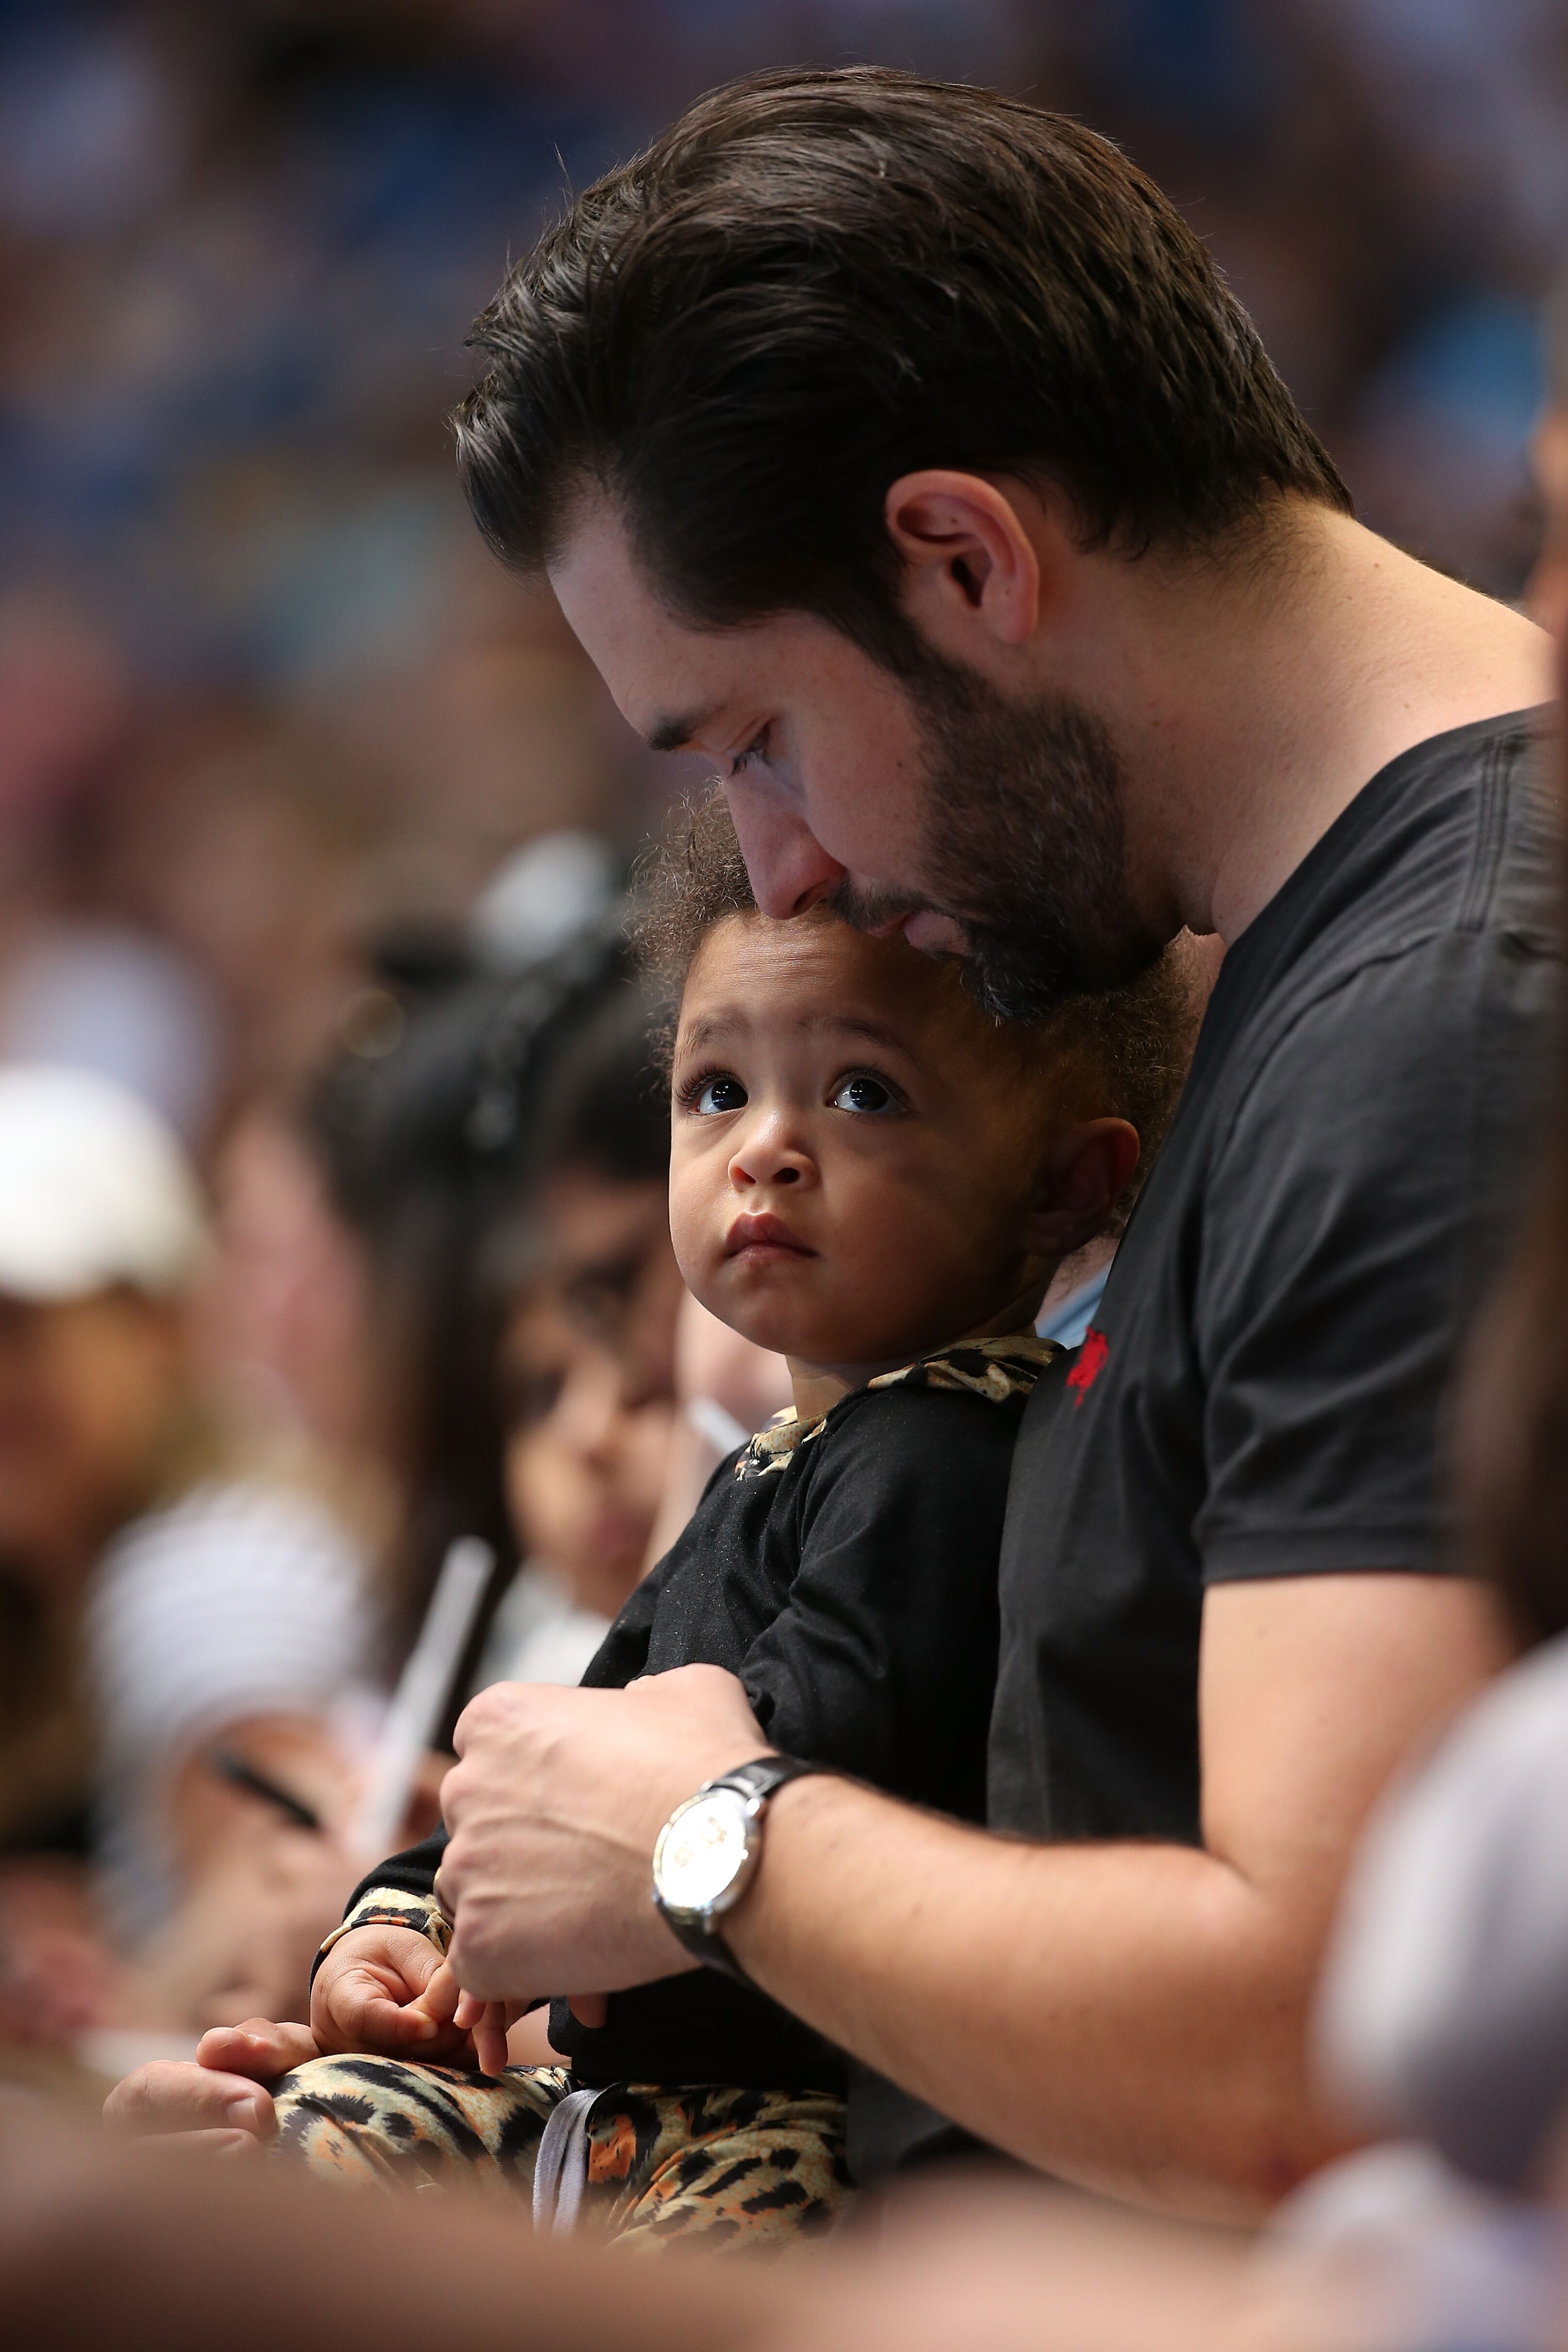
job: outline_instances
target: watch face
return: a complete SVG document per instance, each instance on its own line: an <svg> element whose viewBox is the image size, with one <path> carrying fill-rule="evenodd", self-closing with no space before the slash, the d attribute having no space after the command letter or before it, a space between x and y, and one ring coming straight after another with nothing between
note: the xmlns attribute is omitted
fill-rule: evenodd
<svg viewBox="0 0 1568 2352"><path fill-rule="evenodd" d="M700 1915L724 1908L724 1897L734 1889L748 1858L747 1801L736 1790L717 1790L701 1795L679 1810L662 1832L654 1860L654 1879L661 1901L674 1910Z"/></svg>

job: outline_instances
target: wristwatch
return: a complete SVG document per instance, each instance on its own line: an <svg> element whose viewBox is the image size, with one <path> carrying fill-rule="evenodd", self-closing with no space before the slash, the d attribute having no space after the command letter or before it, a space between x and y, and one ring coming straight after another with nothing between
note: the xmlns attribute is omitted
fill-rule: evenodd
<svg viewBox="0 0 1568 2352"><path fill-rule="evenodd" d="M795 1758L769 1754L711 1780L674 1811L659 1833L653 1858L653 1896L655 1906L679 1941L702 1962L746 1984L749 1981L716 1930L715 1922L738 1902L755 1871L761 1849L763 1811L771 1795L786 1782L826 1769Z"/></svg>

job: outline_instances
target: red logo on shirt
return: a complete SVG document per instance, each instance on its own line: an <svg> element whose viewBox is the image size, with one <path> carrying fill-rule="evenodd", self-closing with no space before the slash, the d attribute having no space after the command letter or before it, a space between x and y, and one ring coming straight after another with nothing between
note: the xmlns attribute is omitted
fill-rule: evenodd
<svg viewBox="0 0 1568 2352"><path fill-rule="evenodd" d="M1085 1333L1077 1360L1066 1381L1066 1388L1074 1394L1074 1409L1081 1407L1083 1398L1097 1378L1108 1355L1108 1339L1102 1331L1091 1327Z"/></svg>

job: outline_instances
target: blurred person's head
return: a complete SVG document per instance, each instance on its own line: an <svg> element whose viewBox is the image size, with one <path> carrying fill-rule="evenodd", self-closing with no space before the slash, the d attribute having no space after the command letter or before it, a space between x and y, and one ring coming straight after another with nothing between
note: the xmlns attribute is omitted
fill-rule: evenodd
<svg viewBox="0 0 1568 2352"><path fill-rule="evenodd" d="M514 980L476 982L415 1011L386 1050L344 1050L321 1076L305 1109L304 1134L325 1175L328 1202L364 1252L372 1442L398 1487L402 1528L391 1570L391 1638L404 1646L416 1630L445 1549L458 1535L480 1536L505 1563L512 1549L502 1478L503 1429L497 1370L501 1335L517 1286L497 1271L517 1259L512 1236L525 1226L528 1279L537 1257L553 1257L559 1221L565 1256L559 1293L576 1328L604 1326L607 1287L632 1281L630 1305L618 1295L611 1318L634 1355L646 1353L636 1266L646 1249L646 1172L616 1110L604 1114L595 1056L573 1057L601 1015L632 1001L618 939L600 930ZM628 1039L623 1047L646 1062L646 1045ZM639 1372L631 1386L650 1393L650 1378ZM536 1218L548 1228L544 1243L534 1240Z"/></svg>
<svg viewBox="0 0 1568 2352"><path fill-rule="evenodd" d="M567 615L625 714L655 749L700 749L724 761L748 866L767 913L783 918L828 891L861 924L904 920L917 944L965 953L993 1010L1028 1016L1149 968L1178 927L1161 885L1139 886L1124 836L1128 779L1155 757L1158 693L1135 656L1147 597L1173 576L1256 598L1260 569L1312 520L1350 513L1349 495L1197 234L1113 145L1073 121L985 91L860 68L759 75L703 97L643 153L583 193L510 277L474 332L491 370L458 412L460 458L478 523L507 562L549 574ZM1050 557L1039 557L1026 517L1038 513Z"/></svg>
<svg viewBox="0 0 1568 2352"><path fill-rule="evenodd" d="M670 1124L653 1061L648 1010L639 992L624 987L604 1003L564 1049L540 1116L538 1189L531 1234L538 1262L510 1313L502 1346L507 1497L520 1548L557 1571L579 1605L612 1616L642 1572L664 1481L674 1410L675 1325L684 1290L670 1244L667 1198Z"/></svg>
<svg viewBox="0 0 1568 2352"><path fill-rule="evenodd" d="M673 1397L675 1319L683 1287L670 1247L667 1196L670 1136L668 1104L657 1071L650 1008L640 989L622 984L588 1021L565 1052L540 1113L538 1217L547 1262L565 1307L577 1328L613 1359L622 1394L629 1407Z"/></svg>
<svg viewBox="0 0 1568 2352"><path fill-rule="evenodd" d="M0 1560L14 1576L42 1582L80 1578L109 1535L148 1504L171 1477L188 1438L193 1404L187 1297L205 1245L195 1179L173 1134L137 1098L108 1080L71 1069L20 1066L0 1072Z"/></svg>
<svg viewBox="0 0 1568 2352"><path fill-rule="evenodd" d="M612 1618L641 1576L665 1477L672 1417L670 1402L653 1396L628 1406L616 1358L568 1311L556 1283L542 1279L527 1289L507 1320L500 1357L502 1412L505 1429L504 1478L508 1512L521 1555L551 1570L578 1606Z"/></svg>
<svg viewBox="0 0 1568 2352"><path fill-rule="evenodd" d="M221 1140L213 1166L214 1249L200 1297L203 1338L215 1373L235 1391L241 1413L301 1436L341 1466L374 1471L382 1444L374 1347L370 1329L370 1271L366 1246L331 1199L326 1172L287 1101L262 1094L244 1107Z"/></svg>
<svg viewBox="0 0 1568 2352"><path fill-rule="evenodd" d="M1183 1082L1196 1025L1193 980L1176 952L1128 988L1079 1002L1036 1024L1002 1023L975 1001L956 964L921 958L903 939L859 932L825 903L786 923L758 909L728 811L717 795L683 822L645 870L641 938L668 996L680 992L672 1041L671 1227L676 1256L692 1292L717 1317L759 1347L852 1380L903 1364L946 1342L1014 1331L1032 1322L1059 1265L1114 1224L1127 1204L1135 1169L1156 1151Z"/></svg>

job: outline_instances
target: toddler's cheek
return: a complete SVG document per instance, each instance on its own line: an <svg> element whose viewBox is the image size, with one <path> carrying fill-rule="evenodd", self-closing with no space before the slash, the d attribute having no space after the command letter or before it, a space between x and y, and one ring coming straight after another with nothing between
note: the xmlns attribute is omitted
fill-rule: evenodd
<svg viewBox="0 0 1568 2352"><path fill-rule="evenodd" d="M713 1288L717 1269L721 1265L725 1228L721 1203L711 1184L673 1163L670 1191L670 1225L672 1244L678 1269L688 1288L711 1307L711 1302L703 1293Z"/></svg>

